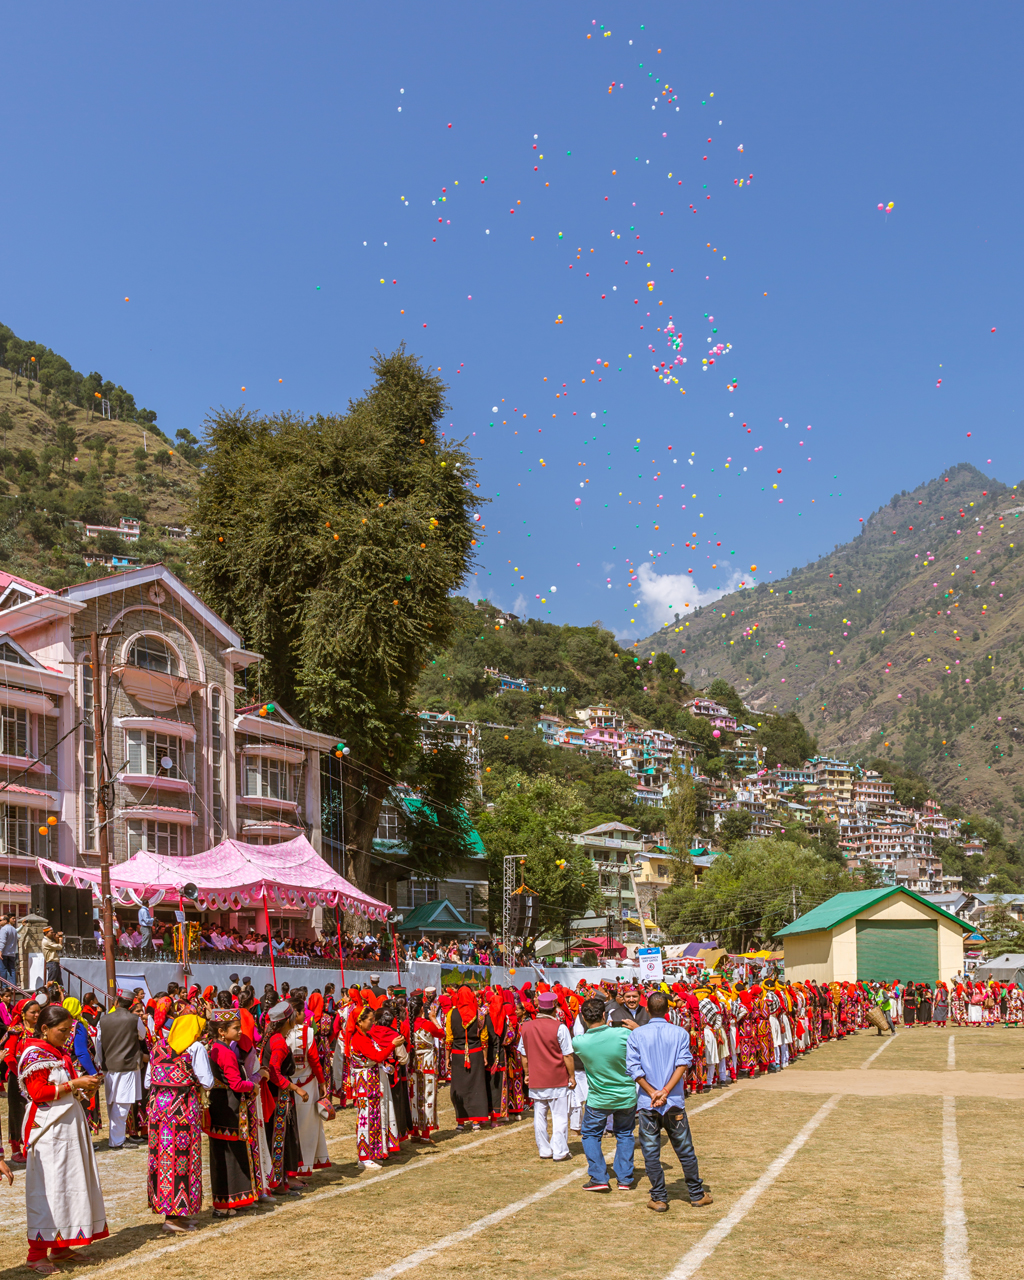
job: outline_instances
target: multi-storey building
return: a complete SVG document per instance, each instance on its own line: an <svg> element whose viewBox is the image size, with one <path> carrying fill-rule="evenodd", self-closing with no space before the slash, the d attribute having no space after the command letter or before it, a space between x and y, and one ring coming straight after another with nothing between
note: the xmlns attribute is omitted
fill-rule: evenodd
<svg viewBox="0 0 1024 1280"><path fill-rule="evenodd" d="M866 770L862 776L855 779L852 788L852 800L855 805L864 805L870 811L887 808L894 802L894 790L892 784L888 783L876 771Z"/></svg>
<svg viewBox="0 0 1024 1280"><path fill-rule="evenodd" d="M626 865L632 862L635 866L643 848L639 830L617 822L602 824L572 838L573 842L581 847L598 869L600 891L605 905L605 913L625 919L636 915L636 903Z"/></svg>
<svg viewBox="0 0 1024 1280"><path fill-rule="evenodd" d="M334 744L334 738L302 728L281 706L236 706L236 695L244 693L245 670L262 657L244 648L242 638L163 565L150 565L54 592L30 582L0 574L0 746L0 769L7 781L0 823L0 858L7 858L6 880L36 881L35 857L94 867L98 858L94 709L99 704L107 775L113 782L106 829L111 860L115 865L142 849L171 856L202 852L228 836L255 844L277 843L303 833L321 851L320 759ZM284 926L293 930L309 913L299 910L285 912ZM98 633L99 669L91 663L91 635ZM229 922L245 929L256 921L233 913Z"/></svg>
<svg viewBox="0 0 1024 1280"><path fill-rule="evenodd" d="M826 787L831 790L838 803L848 806L852 801L852 796L854 773L854 766L848 762L826 757L816 757L805 762L804 768L811 773L813 783L820 787Z"/></svg>
<svg viewBox="0 0 1024 1280"><path fill-rule="evenodd" d="M385 899L396 909L407 912L429 902L446 899L468 924L487 925L488 884L485 848L468 815L461 811L459 817L465 834L464 854L444 879L411 872L404 865L410 854L404 842L406 817L411 813L431 815L431 810L415 793L405 787L394 787L381 808L373 844L374 856L386 883Z"/></svg>
<svg viewBox="0 0 1024 1280"><path fill-rule="evenodd" d="M450 712L440 713L420 710L418 717L420 723L420 742L423 748L436 747L441 744L461 750L473 771L477 788L481 788L480 727L476 722L459 720Z"/></svg>
<svg viewBox="0 0 1024 1280"><path fill-rule="evenodd" d="M708 719L715 728L731 731L735 731L737 727L737 721L727 708L719 705L712 699L697 697L693 701L690 707L691 713Z"/></svg>

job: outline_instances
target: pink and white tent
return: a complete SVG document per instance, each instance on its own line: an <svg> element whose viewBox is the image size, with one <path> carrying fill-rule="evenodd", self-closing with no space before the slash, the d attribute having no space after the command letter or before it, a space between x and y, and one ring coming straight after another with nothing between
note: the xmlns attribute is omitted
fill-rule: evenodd
<svg viewBox="0 0 1024 1280"><path fill-rule="evenodd" d="M203 853L192 856L163 856L143 851L109 869L113 898L120 906L138 905L144 897L153 905L180 898L181 888L191 883L198 888L198 904L201 909L239 910L257 905L285 907L342 906L343 910L380 920L388 918L389 905L365 894L340 875L317 853L304 834L292 840L275 845L253 845L229 838ZM81 888L92 887L98 897L100 878L99 868L74 867L38 858L39 869L46 882Z"/></svg>

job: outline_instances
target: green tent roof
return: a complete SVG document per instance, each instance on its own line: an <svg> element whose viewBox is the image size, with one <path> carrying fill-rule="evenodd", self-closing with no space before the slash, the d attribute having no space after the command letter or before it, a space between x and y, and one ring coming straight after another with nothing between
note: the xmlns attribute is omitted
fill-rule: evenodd
<svg viewBox="0 0 1024 1280"><path fill-rule="evenodd" d="M483 934L487 932L486 928L468 923L449 900L443 898L425 903L413 909L396 928L397 933L422 933L437 932L447 934Z"/></svg>
<svg viewBox="0 0 1024 1280"><path fill-rule="evenodd" d="M967 933L974 927L925 898L902 886L895 886L837 894L788 925L778 930L774 936L785 936L833 928L869 908L896 894L904 894L956 924Z"/></svg>
<svg viewBox="0 0 1024 1280"><path fill-rule="evenodd" d="M464 835L466 856L473 858L486 858L486 850L479 834L465 809L460 806L455 810L450 811L450 820L457 822ZM423 799L413 795L402 795L401 802L410 813L421 812L437 823L437 815L433 806Z"/></svg>

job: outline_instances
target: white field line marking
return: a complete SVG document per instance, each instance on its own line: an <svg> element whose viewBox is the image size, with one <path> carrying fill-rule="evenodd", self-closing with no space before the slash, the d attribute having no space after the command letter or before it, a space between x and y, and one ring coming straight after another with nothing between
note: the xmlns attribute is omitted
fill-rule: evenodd
<svg viewBox="0 0 1024 1280"><path fill-rule="evenodd" d="M90 1275L112 1274L136 1265L141 1261L148 1261L244 1228L252 1228L259 1219L248 1217L222 1226L200 1231L178 1242L142 1253L136 1249L131 1256L97 1268ZM280 1204L274 1215L279 1215L283 1210L360 1190L427 1166L417 1160L388 1171L376 1177L304 1195L301 1200ZM438 1162L518 1132L530 1132L527 1128L516 1125L452 1149L430 1154L429 1163L431 1167ZM726 1093L697 1108L688 1114L695 1115L725 1100L734 1093Z"/></svg>
<svg viewBox="0 0 1024 1280"><path fill-rule="evenodd" d="M690 1117L705 1111L734 1096L738 1096L743 1090L732 1089L692 1110L686 1112Z"/></svg>
<svg viewBox="0 0 1024 1280"><path fill-rule="evenodd" d="M880 1047L868 1057L866 1061L862 1064L861 1069L865 1069L895 1040L896 1036L890 1034L889 1039Z"/></svg>
<svg viewBox="0 0 1024 1280"><path fill-rule="evenodd" d="M781 1154L773 1161L759 1178L737 1201L729 1212L722 1217L684 1256L665 1280L690 1280L717 1247L743 1219L761 1196L776 1180L784 1169L838 1103L842 1095L836 1094L831 1096L809 1120ZM953 1280L948 1275L945 1280Z"/></svg>
<svg viewBox="0 0 1024 1280"><path fill-rule="evenodd" d="M296 1200L280 1203L273 1216L277 1218L285 1210L350 1193L374 1186L417 1169L432 1168L439 1162L455 1156L465 1151L496 1141L521 1130L517 1128L509 1128L451 1149L441 1151L431 1157L428 1164L413 1161L369 1179L364 1178L341 1187L331 1187L307 1194ZM199 1231L178 1242L145 1252L134 1250L130 1256L100 1267L90 1272L90 1276L112 1274L166 1255L241 1229L253 1229L258 1221L265 1221L270 1215L258 1217L242 1217L226 1225Z"/></svg>
<svg viewBox="0 0 1024 1280"><path fill-rule="evenodd" d="M441 1238L433 1244L420 1249L366 1278L366 1280L390 1280L432 1258L451 1247L471 1238L489 1227L498 1223L584 1176L584 1170L578 1170L547 1184L537 1191L470 1224L466 1227Z"/></svg>
<svg viewBox="0 0 1024 1280"><path fill-rule="evenodd" d="M943 1127L942 1140L944 1175L944 1280L971 1280L971 1270L961 1176L961 1165L957 1135L955 1098L947 1095L943 1100Z"/></svg>
<svg viewBox="0 0 1024 1280"><path fill-rule="evenodd" d="M947 1070L955 1070L956 1066L955 1035L950 1035L949 1039L947 1059Z"/></svg>

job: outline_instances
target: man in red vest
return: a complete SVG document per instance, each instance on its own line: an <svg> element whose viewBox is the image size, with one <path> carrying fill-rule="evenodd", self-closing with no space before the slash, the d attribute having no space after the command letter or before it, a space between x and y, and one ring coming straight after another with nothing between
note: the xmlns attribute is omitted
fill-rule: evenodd
<svg viewBox="0 0 1024 1280"><path fill-rule="evenodd" d="M524 1079L533 1103L535 1135L540 1158L561 1161L572 1159L568 1144L568 1130L570 1098L576 1086L571 1036L567 1028L555 1018L558 1001L554 992L546 991L537 996L538 1016L532 1020L523 1020L518 1048L524 1060ZM552 1123L552 1136L548 1139L547 1122L549 1111Z"/></svg>

